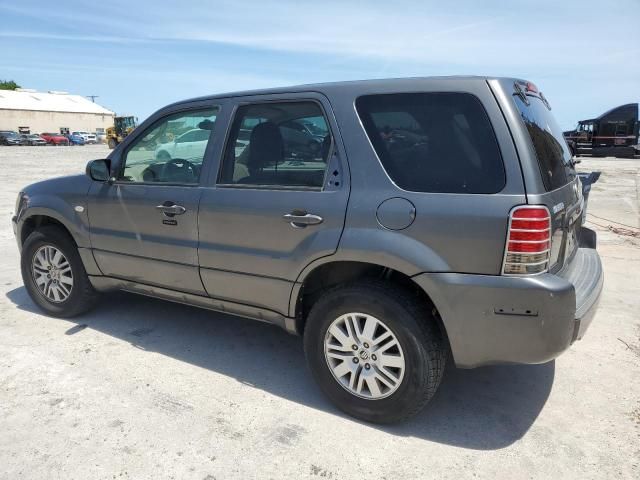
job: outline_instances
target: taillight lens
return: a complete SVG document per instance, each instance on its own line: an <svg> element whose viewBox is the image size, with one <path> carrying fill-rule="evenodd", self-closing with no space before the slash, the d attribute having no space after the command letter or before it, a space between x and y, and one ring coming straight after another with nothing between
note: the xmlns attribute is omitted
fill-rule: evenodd
<svg viewBox="0 0 640 480"><path fill-rule="evenodd" d="M508 275L529 275L542 273L548 271L551 243L551 219L548 209L544 206L521 206L513 209L510 215L505 254L502 273Z"/></svg>

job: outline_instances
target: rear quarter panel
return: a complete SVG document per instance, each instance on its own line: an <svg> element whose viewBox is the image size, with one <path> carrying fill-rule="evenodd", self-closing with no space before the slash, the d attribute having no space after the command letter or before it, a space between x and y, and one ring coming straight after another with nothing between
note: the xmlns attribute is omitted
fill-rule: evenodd
<svg viewBox="0 0 640 480"><path fill-rule="evenodd" d="M521 170L517 154L503 115L486 81L480 78L459 79L409 79L389 85L382 82L374 82L326 91L340 125L350 166L352 187L344 234L334 260L339 259L360 261L364 259L413 275L423 272L459 272L489 274L499 274L502 262L509 212L514 205L526 203ZM479 195L440 193L422 193L405 191L396 186L386 173L365 133L355 108L355 100L361 95L410 92L463 92L473 94L482 102L495 132L505 167L506 185L499 194ZM377 208L385 200L398 197L407 199L416 207L415 221L404 230L388 230L379 224L376 215Z"/></svg>

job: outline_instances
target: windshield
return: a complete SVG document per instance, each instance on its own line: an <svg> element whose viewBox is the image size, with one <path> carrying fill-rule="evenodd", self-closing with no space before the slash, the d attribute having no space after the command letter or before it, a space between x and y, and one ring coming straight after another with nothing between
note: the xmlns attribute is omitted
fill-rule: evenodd
<svg viewBox="0 0 640 480"><path fill-rule="evenodd" d="M539 97L527 94L528 106L518 94L512 96L528 132L537 157L539 166L546 189L551 191L563 186L575 179L576 174L573 167L571 154L562 132L550 110Z"/></svg>
<svg viewBox="0 0 640 480"><path fill-rule="evenodd" d="M125 128L129 128L134 126L134 118L132 117L126 117L122 118L122 124Z"/></svg>

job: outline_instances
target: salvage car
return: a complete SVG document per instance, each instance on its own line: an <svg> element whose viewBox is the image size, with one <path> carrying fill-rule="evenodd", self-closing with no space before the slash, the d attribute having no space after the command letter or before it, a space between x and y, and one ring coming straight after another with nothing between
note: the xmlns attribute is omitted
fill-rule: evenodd
<svg viewBox="0 0 640 480"><path fill-rule="evenodd" d="M97 143L97 138L95 133L91 133L84 131L75 131L70 133L73 135L77 135L83 137L84 140L86 144L93 144Z"/></svg>
<svg viewBox="0 0 640 480"><path fill-rule="evenodd" d="M20 136L17 132L13 131L0 131L0 145L10 146L21 145L21 140Z"/></svg>
<svg viewBox="0 0 640 480"><path fill-rule="evenodd" d="M77 134L71 133L66 136L68 140L70 145L85 145L85 138Z"/></svg>
<svg viewBox="0 0 640 480"><path fill-rule="evenodd" d="M174 103L153 114L106 158L90 161L85 174L48 180L24 187L18 196L13 224L21 256L22 279L32 300L49 315L72 318L94 307L99 292L123 290L268 322L302 337L311 373L327 397L344 412L367 421L385 423L404 420L421 410L435 394L449 360L462 369L504 363L536 364L550 361L584 336L595 314L604 280L594 232L583 226L585 204L581 182L548 101L533 83L515 78L438 77L334 83L217 95ZM288 122L312 123L326 134L314 155L289 141L279 127Z"/></svg>
<svg viewBox="0 0 640 480"><path fill-rule="evenodd" d="M69 146L69 139L65 135L57 133L41 133L40 136L43 139L50 145L56 146L61 145Z"/></svg>
<svg viewBox="0 0 640 480"><path fill-rule="evenodd" d="M38 135L34 134L21 134L20 137L20 145L27 146L43 146L48 145L46 141Z"/></svg>

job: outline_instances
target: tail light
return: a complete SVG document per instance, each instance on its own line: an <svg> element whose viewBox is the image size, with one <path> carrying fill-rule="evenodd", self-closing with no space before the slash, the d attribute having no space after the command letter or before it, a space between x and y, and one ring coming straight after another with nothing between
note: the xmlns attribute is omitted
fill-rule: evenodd
<svg viewBox="0 0 640 480"><path fill-rule="evenodd" d="M513 209L510 214L505 253L502 270L503 275L530 275L543 273L548 270L551 244L551 221L549 210L544 206L520 206Z"/></svg>

